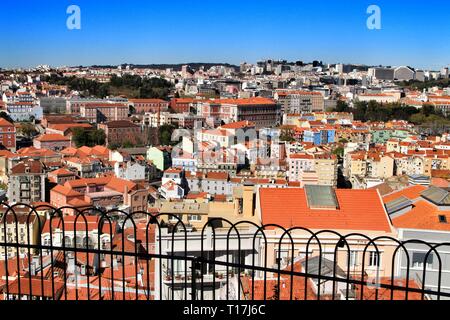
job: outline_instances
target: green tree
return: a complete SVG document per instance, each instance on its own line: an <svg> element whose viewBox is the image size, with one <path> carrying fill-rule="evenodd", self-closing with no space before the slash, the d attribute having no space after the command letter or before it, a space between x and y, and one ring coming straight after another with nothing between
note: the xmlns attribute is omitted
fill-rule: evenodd
<svg viewBox="0 0 450 320"><path fill-rule="evenodd" d="M290 142L294 142L295 140L295 138L290 134L286 132L285 132L280 135L280 141Z"/></svg>
<svg viewBox="0 0 450 320"><path fill-rule="evenodd" d="M104 131L101 129L99 129L87 131L83 128L74 128L72 132L73 132L72 138L77 148L84 146L92 147L96 145L104 145L106 140L106 136Z"/></svg>
<svg viewBox="0 0 450 320"><path fill-rule="evenodd" d="M344 148L342 147L337 147L337 148L333 150L333 154L334 154L340 158L342 158L344 154Z"/></svg>
<svg viewBox="0 0 450 320"><path fill-rule="evenodd" d="M109 148L112 150L117 150L120 146L120 144L116 143L111 143L113 144L109 144Z"/></svg>
<svg viewBox="0 0 450 320"><path fill-rule="evenodd" d="M424 104L421 109L421 113L426 117L430 116L430 115L435 113L435 111L434 106L428 104Z"/></svg>
<svg viewBox="0 0 450 320"><path fill-rule="evenodd" d="M104 145L106 141L106 135L103 129L98 129L90 132L89 135L90 144L97 145Z"/></svg>
<svg viewBox="0 0 450 320"><path fill-rule="evenodd" d="M88 135L85 130L86 129L81 128L74 128L72 131L72 139L74 142L77 148L88 145L87 144L88 139Z"/></svg>
<svg viewBox="0 0 450 320"><path fill-rule="evenodd" d="M337 112L349 112L351 110L346 102L344 101L339 100L337 103L336 108L334 110Z"/></svg>
<svg viewBox="0 0 450 320"><path fill-rule="evenodd" d="M158 128L160 143L160 144L165 145L170 145L174 143L171 139L172 138L172 134L175 129L176 128L172 125L163 125Z"/></svg>
<svg viewBox="0 0 450 320"><path fill-rule="evenodd" d="M20 126L18 131L25 136L25 137L30 138L37 134L37 131L35 126L31 123L22 123Z"/></svg>
<svg viewBox="0 0 450 320"><path fill-rule="evenodd" d="M123 148L133 148L135 146L131 141L127 140L122 144Z"/></svg>

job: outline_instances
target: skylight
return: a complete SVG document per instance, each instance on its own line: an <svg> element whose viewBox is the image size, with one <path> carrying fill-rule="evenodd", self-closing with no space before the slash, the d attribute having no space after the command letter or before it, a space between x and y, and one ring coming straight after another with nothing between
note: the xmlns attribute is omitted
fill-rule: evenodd
<svg viewBox="0 0 450 320"><path fill-rule="evenodd" d="M309 208L313 209L317 209L334 210L338 209L338 203L335 191L331 186L305 185L305 191Z"/></svg>

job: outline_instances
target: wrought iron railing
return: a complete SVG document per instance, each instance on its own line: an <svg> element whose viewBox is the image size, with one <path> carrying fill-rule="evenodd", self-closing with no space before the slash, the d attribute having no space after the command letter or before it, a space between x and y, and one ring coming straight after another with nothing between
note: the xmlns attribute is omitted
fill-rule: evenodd
<svg viewBox="0 0 450 320"><path fill-rule="evenodd" d="M91 208L80 211L72 207L53 208L48 206L2 205L0 229L0 299L7 300L49 299L54 300L292 300L421 300L450 298L450 279L446 278L445 271L450 269L450 260L442 258L449 243L427 243L421 240L400 241L393 236L380 235L372 238L358 232L344 235L332 230L313 231L300 227L286 229L275 224L261 226L251 221L241 221L234 223L222 218L212 218L203 226L187 228L177 214L153 214L145 212L103 211L97 208ZM64 215L68 208L76 215Z"/></svg>

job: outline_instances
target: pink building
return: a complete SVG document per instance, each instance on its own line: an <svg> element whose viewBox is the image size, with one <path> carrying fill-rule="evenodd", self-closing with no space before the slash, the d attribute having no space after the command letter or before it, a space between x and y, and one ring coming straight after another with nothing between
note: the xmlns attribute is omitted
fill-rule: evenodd
<svg viewBox="0 0 450 320"><path fill-rule="evenodd" d="M96 123L100 123L112 121L125 120L128 118L128 114L129 110L128 104L124 103L103 103L86 103L80 106L80 113L82 117L86 118L89 122Z"/></svg>
<svg viewBox="0 0 450 320"><path fill-rule="evenodd" d="M55 151L59 151L71 146L71 142L70 138L57 134L43 134L33 140L33 146L38 149L47 149Z"/></svg>

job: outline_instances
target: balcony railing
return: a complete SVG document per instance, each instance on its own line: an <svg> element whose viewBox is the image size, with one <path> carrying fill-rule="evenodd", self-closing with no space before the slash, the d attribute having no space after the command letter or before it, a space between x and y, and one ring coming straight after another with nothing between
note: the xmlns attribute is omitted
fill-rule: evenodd
<svg viewBox="0 0 450 320"><path fill-rule="evenodd" d="M14 209L19 205L9 206L5 204L6 208L0 214L2 227L14 225L10 230L13 237L2 233L4 241L0 242L0 300L197 300L312 300L417 300L450 299L450 292L443 289L450 286L443 272L450 269L443 257L450 243L430 244L420 240L400 241L390 236L381 236L373 239L363 234L355 233L343 235L331 230L313 231L300 227L286 229L276 225L261 226L249 221L232 222L219 218L212 219L200 230L190 232L176 215L141 212L128 213L117 210L105 212L93 207L81 212L71 207L76 213L75 222L71 216L72 225L67 224L56 225L55 221L70 219L62 214L66 208L36 207L21 205L20 214ZM88 247L76 242L65 244L66 235L74 235L82 231L88 239L93 229L98 240ZM417 271L417 246L422 247L423 269ZM41 242L41 233L50 234L50 241ZM25 227L25 236L17 241L20 227ZM109 238L108 247L100 246L106 234ZM378 262L380 267L369 267L369 260ZM23 206L29 207L29 213L24 216ZM34 221L33 233L30 229L30 221ZM95 220L99 225L92 225Z"/></svg>

